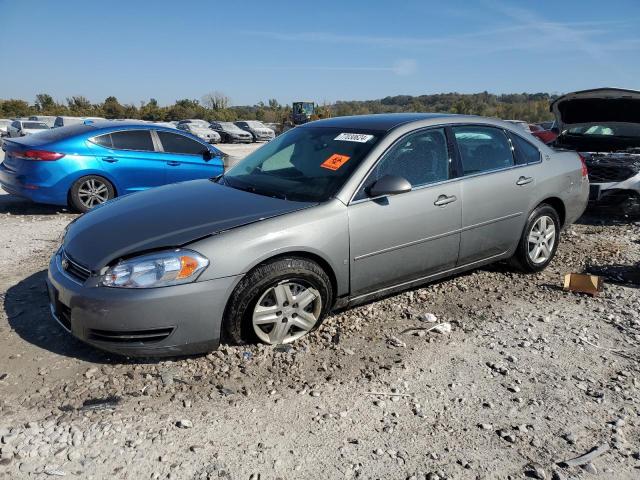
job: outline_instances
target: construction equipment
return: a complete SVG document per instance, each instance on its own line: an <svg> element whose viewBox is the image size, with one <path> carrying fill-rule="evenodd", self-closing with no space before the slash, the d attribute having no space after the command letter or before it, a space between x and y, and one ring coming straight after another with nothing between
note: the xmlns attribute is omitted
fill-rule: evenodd
<svg viewBox="0 0 640 480"><path fill-rule="evenodd" d="M286 114L285 118L283 118L280 130L282 132L286 131L296 126L304 124L311 121L323 118L328 118L330 115L328 108L324 107L317 107L314 102L306 101L298 101L292 103L291 111Z"/></svg>

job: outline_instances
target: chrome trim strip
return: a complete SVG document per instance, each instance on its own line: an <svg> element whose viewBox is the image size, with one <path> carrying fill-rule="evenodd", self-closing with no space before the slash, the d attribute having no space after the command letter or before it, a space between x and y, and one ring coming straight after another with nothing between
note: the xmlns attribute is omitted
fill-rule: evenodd
<svg viewBox="0 0 640 480"><path fill-rule="evenodd" d="M504 252L479 260L463 265L446 270L441 271L425 276L403 282L386 287L370 292L350 298L349 301L351 302L387 291L417 283L421 283L426 281L430 278L437 277L448 274L455 271L465 269L474 265L479 264L504 255Z"/></svg>
<svg viewBox="0 0 640 480"><path fill-rule="evenodd" d="M518 212L472 225L440 234L428 237L410 242L390 247L358 256L353 259L354 262L380 254L408 247L449 236L492 224L501 221L517 217L522 215L522 212Z"/></svg>

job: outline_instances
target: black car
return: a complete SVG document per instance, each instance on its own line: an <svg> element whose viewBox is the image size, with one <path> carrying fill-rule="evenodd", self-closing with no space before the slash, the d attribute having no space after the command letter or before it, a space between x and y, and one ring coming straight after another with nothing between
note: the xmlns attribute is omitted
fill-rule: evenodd
<svg viewBox="0 0 640 480"><path fill-rule="evenodd" d="M241 129L232 122L210 122L210 128L219 133L222 143L253 143L253 136L249 133Z"/></svg>

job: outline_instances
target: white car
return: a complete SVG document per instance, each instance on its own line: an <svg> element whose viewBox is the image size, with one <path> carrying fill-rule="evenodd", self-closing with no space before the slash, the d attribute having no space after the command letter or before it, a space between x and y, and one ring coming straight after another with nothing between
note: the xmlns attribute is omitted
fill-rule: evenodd
<svg viewBox="0 0 640 480"><path fill-rule="evenodd" d="M49 128L53 128L57 117L55 116L39 115L29 116L29 120L33 121L37 121L46 123Z"/></svg>
<svg viewBox="0 0 640 480"><path fill-rule="evenodd" d="M177 129L185 131L193 135L198 137L206 142L213 144L214 143L218 143L221 141L221 137L219 133L209 128L209 124L205 121L203 125L199 123L188 122L182 122L178 124Z"/></svg>
<svg viewBox="0 0 640 480"><path fill-rule="evenodd" d="M22 120L14 120L7 128L8 137L20 137L28 135L37 133L49 129L49 126L45 123L40 121Z"/></svg>
<svg viewBox="0 0 640 480"><path fill-rule="evenodd" d="M6 119L0 119L0 137L8 135L8 131L7 130L9 126L12 122L12 120Z"/></svg>

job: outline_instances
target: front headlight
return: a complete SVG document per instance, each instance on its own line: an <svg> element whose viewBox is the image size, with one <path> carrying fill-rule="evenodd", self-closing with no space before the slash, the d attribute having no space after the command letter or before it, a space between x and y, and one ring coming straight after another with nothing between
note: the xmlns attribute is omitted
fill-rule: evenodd
<svg viewBox="0 0 640 480"><path fill-rule="evenodd" d="M150 288L189 283L195 281L199 275L209 264L209 260L194 251L183 249L178 249L171 251L165 251L148 254L122 261L107 270L101 279L101 285L109 287L126 288Z"/></svg>

